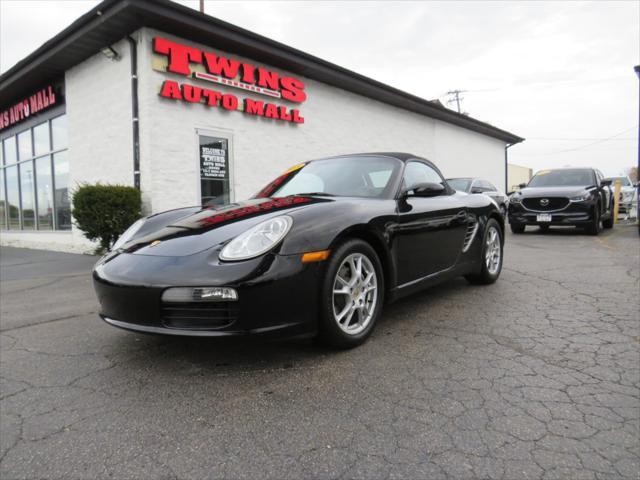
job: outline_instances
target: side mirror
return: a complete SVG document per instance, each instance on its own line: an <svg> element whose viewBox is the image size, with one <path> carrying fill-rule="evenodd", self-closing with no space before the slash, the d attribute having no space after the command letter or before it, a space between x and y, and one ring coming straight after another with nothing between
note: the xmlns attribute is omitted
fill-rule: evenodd
<svg viewBox="0 0 640 480"><path fill-rule="evenodd" d="M604 187L605 186L611 186L612 184L612 180L610 179L603 179L600 183L600 185Z"/></svg>
<svg viewBox="0 0 640 480"><path fill-rule="evenodd" d="M432 197L437 196L445 192L445 188L442 184L438 183L432 183L422 183L415 186L411 189L405 192L405 196L426 197ZM410 195L409 192L414 192Z"/></svg>
<svg viewBox="0 0 640 480"><path fill-rule="evenodd" d="M527 183L520 183L518 186L519 189L523 189L527 187Z"/></svg>
<svg viewBox="0 0 640 480"><path fill-rule="evenodd" d="M483 193L483 190L479 187L473 187L470 192L470 193L475 194Z"/></svg>

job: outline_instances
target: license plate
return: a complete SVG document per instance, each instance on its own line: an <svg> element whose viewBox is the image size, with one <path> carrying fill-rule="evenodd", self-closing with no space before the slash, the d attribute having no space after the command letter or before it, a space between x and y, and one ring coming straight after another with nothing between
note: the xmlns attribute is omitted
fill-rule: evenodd
<svg viewBox="0 0 640 480"><path fill-rule="evenodd" d="M537 221L540 222L551 222L552 220L552 215L550 214L538 214L537 217Z"/></svg>

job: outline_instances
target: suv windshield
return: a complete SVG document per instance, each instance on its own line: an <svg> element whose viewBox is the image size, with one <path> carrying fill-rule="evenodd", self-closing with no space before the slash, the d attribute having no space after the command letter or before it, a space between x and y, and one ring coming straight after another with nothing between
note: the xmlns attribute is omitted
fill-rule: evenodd
<svg viewBox="0 0 640 480"><path fill-rule="evenodd" d="M543 187L566 186L588 186L596 184L592 170L586 169L562 169L560 170L546 170L538 172L530 181L527 186L530 187Z"/></svg>
<svg viewBox="0 0 640 480"><path fill-rule="evenodd" d="M629 177L611 177L612 184L616 185L614 184L618 181L622 182L621 183L621 186L625 187L629 186L633 186L628 178Z"/></svg>
<svg viewBox="0 0 640 480"><path fill-rule="evenodd" d="M471 179L459 178L455 178L453 179L447 179L447 183L454 189L461 192L468 192L471 184Z"/></svg>
<svg viewBox="0 0 640 480"><path fill-rule="evenodd" d="M393 182L402 166L402 162L398 159L387 157L363 156L341 157L315 161L294 167L268 185L256 197L281 197L299 194L311 194L335 196L347 196L377 198L382 198L390 194L389 190L393 187Z"/></svg>

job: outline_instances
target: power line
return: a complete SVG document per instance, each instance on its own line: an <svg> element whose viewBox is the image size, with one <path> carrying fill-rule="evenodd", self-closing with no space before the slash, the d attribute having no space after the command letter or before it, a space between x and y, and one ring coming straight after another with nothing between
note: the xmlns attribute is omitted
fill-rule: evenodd
<svg viewBox="0 0 640 480"><path fill-rule="evenodd" d="M516 154L523 156L540 156L553 155L563 153L571 152L583 149L601 143L612 140L621 135L633 130L637 129L638 125L634 126L611 136L594 141L574 148L566 149L550 152L534 154L535 153L524 153L512 152Z"/></svg>
<svg viewBox="0 0 640 480"><path fill-rule="evenodd" d="M455 90L449 91L445 94L453 97L448 100L447 99L447 104L456 103L457 111L458 113L462 113L460 103L464 98L460 96L460 94L465 92L465 90L461 90L457 89Z"/></svg>

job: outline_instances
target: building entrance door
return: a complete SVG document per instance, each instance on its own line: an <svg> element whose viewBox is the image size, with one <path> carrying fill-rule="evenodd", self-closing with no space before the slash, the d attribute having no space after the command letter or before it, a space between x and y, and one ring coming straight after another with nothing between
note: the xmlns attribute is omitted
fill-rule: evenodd
<svg viewBox="0 0 640 480"><path fill-rule="evenodd" d="M211 206L225 205L231 202L230 170L229 151L229 139L198 133L199 143L200 193L202 205Z"/></svg>

